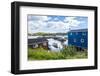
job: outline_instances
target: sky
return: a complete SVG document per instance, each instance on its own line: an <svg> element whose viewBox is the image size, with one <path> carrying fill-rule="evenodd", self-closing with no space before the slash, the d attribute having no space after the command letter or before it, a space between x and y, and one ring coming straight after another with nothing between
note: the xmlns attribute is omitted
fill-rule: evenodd
<svg viewBox="0 0 100 76"><path fill-rule="evenodd" d="M47 16L45 16L39 15L41 16L33 15L29 15L27 16L28 26L28 33L35 33L39 32L54 33L65 33L69 31L70 30L80 29L84 29L88 28L88 17L76 16L52 16L54 15L50 16L51 15Z"/></svg>

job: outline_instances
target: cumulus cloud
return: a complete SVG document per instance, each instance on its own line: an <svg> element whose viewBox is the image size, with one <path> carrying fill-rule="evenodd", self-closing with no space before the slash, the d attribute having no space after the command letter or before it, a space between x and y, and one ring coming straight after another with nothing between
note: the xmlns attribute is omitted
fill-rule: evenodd
<svg viewBox="0 0 100 76"><path fill-rule="evenodd" d="M28 31L29 33L40 32L67 32L68 31L70 27L76 27L76 28L81 24L82 24L83 21L80 21L75 18L77 17L66 17L62 20L61 21L58 17L52 18L54 17L42 16L37 16L29 15L28 18Z"/></svg>
<svg viewBox="0 0 100 76"><path fill-rule="evenodd" d="M46 24L46 28L55 32L57 31L62 32L66 32L68 29L67 25L65 25L67 24L61 21L56 21L58 22L52 21L51 21Z"/></svg>
<svg viewBox="0 0 100 76"><path fill-rule="evenodd" d="M43 27L44 26L47 24L44 22L48 20L48 17L46 16L37 16L29 15L28 18L28 32L31 33L38 30L41 30Z"/></svg>
<svg viewBox="0 0 100 76"><path fill-rule="evenodd" d="M32 33L32 29L33 30L39 29L39 23L34 21L28 21L28 32L31 33Z"/></svg>
<svg viewBox="0 0 100 76"><path fill-rule="evenodd" d="M80 23L81 22L75 19L77 17L65 17L64 22L66 22L69 27L71 27L69 26L75 27L79 26Z"/></svg>
<svg viewBox="0 0 100 76"><path fill-rule="evenodd" d="M54 21L58 21L59 19L56 17L55 16Z"/></svg>
<svg viewBox="0 0 100 76"><path fill-rule="evenodd" d="M52 21L47 23L47 27L48 27L52 29L57 29L61 30L68 29L68 28L66 24L67 23L65 23L61 21L55 22L56 21Z"/></svg>
<svg viewBox="0 0 100 76"><path fill-rule="evenodd" d="M48 17L46 16L37 16L29 15L28 18L28 20L41 21L47 21L48 19Z"/></svg>

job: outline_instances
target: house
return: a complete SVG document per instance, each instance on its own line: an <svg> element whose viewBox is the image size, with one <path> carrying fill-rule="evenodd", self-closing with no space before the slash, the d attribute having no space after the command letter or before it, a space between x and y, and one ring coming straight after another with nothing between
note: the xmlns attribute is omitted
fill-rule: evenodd
<svg viewBox="0 0 100 76"><path fill-rule="evenodd" d="M48 49L48 40L45 38L37 38L33 39L28 39L28 47L35 48L42 47Z"/></svg>
<svg viewBox="0 0 100 76"><path fill-rule="evenodd" d="M85 50L88 46L88 29L79 29L75 30L70 30L68 33L68 45L73 45L80 48L85 48Z"/></svg>

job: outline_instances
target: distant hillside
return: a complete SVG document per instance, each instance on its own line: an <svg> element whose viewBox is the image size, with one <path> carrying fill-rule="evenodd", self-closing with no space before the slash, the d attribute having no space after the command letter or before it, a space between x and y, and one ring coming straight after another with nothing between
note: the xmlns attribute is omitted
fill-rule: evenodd
<svg viewBox="0 0 100 76"><path fill-rule="evenodd" d="M29 33L28 32L28 36L46 36L53 35L51 36L62 35L66 35L68 33L48 33L42 32L39 32L35 33L31 33L33 34Z"/></svg>

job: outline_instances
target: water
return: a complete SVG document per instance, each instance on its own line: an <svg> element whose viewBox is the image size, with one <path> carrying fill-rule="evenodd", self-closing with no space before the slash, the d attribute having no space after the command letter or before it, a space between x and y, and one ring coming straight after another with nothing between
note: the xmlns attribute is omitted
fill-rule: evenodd
<svg viewBox="0 0 100 76"><path fill-rule="evenodd" d="M43 36L28 36L28 39L36 38L41 37L45 37ZM57 35L55 36L53 37L56 37L67 38L69 37L65 35L64 36L58 35ZM52 37L54 36L44 36L47 37Z"/></svg>

